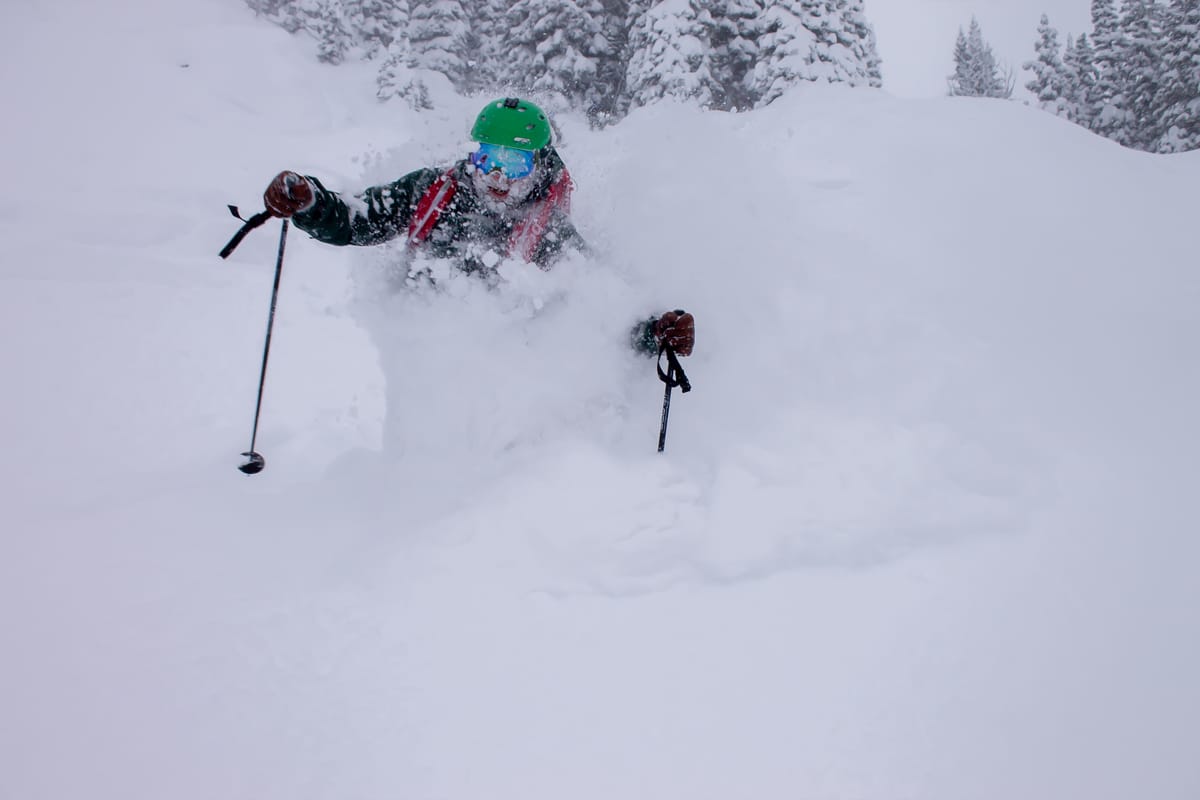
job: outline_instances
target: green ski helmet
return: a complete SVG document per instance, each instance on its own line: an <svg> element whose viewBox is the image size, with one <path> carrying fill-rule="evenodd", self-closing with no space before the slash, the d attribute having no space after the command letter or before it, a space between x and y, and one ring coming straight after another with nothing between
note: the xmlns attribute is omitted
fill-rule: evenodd
<svg viewBox="0 0 1200 800"><path fill-rule="evenodd" d="M478 115L470 133L472 139L478 142L532 151L537 151L547 146L551 139L551 128L546 114L532 102L514 97L496 99L483 108Z"/></svg>

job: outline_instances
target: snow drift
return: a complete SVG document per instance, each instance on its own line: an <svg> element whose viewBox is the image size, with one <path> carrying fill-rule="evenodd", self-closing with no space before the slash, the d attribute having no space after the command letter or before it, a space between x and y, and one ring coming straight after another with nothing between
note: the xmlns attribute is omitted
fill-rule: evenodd
<svg viewBox="0 0 1200 800"><path fill-rule="evenodd" d="M3 105L24 124L6 129L3 230L4 516L0 563L5 797L981 797L1194 797L1200 778L1189 748L1200 657L1195 561L1197 281L1191 225L1200 158L1132 153L1032 109L989 101L902 101L874 91L809 86L747 116L658 105L600 133L567 116L561 150L579 184L574 217L597 252L546 272L507 263L498 289L446 273L437 292L396 289L394 249L337 250L294 236L289 244L259 442L268 470L251 480L232 469L248 435L276 241L266 228L223 264L214 254L235 227L222 204L250 206L276 169L299 168L345 191L460 155L477 100L442 96L427 114L374 103L365 73L316 66L300 44L228 0L185 10L135 2L116 10L74 3L72 28L29 3L4 9L5 28L23 33L4 54ZM698 315L698 353L686 363L696 391L675 400L666 455L654 453L661 389L650 363L626 349L627 328L641 315L679 305ZM64 61L42 62L50 41Z"/></svg>

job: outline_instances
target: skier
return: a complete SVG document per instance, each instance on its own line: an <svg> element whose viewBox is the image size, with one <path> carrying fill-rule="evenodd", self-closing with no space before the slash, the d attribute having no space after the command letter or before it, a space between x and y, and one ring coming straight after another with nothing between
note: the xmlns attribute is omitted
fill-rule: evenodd
<svg viewBox="0 0 1200 800"><path fill-rule="evenodd" d="M409 247L426 249L433 257L454 259L464 271L486 273L486 252L523 259L547 270L565 251L587 248L568 216L573 182L563 162L551 143L552 131L546 114L532 102L518 98L502 98L489 103L477 116L470 136L479 146L471 155L447 169L428 167L414 171L391 183L365 189L352 204L324 187L318 179L291 171L279 172L264 192L265 207L275 216L286 218L318 240L335 245L372 245L404 236ZM633 346L640 351L656 354L662 344L670 345L679 356L690 355L694 344L694 319L690 313L671 311L640 322L633 330Z"/></svg>

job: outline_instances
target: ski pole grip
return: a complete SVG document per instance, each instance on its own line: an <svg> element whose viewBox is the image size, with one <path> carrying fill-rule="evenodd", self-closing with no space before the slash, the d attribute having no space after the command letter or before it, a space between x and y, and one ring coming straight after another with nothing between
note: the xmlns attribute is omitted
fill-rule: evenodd
<svg viewBox="0 0 1200 800"><path fill-rule="evenodd" d="M239 245L248 233L272 218L270 211L265 210L250 217L219 253L222 259L227 259ZM241 218L235 206L228 206L231 212L236 218Z"/></svg>

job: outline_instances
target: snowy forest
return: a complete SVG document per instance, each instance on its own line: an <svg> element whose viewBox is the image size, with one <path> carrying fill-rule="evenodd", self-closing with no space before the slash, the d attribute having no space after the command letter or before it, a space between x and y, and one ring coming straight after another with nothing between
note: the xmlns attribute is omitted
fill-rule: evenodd
<svg viewBox="0 0 1200 800"><path fill-rule="evenodd" d="M474 0L246 0L256 12L295 33L307 33L317 41L319 59L334 64L357 58L379 62L378 95L383 101L399 96L418 108L429 104L429 94L419 71L441 72L462 94L509 89L536 96L551 107L583 110L598 125L621 118L631 109L665 97L684 99L718 110L744 110L767 105L799 81L826 81L878 87L883 84L874 33L864 14L862 0Z"/></svg>
<svg viewBox="0 0 1200 800"><path fill-rule="evenodd" d="M1047 16L1042 16L1035 48L1036 58L1023 65L1033 76L1026 86L1039 106L1130 148L1152 152L1169 153L1200 149L1200 0L1122 0L1119 9L1114 0L1091 0L1092 31L1068 37L1062 46Z"/></svg>

